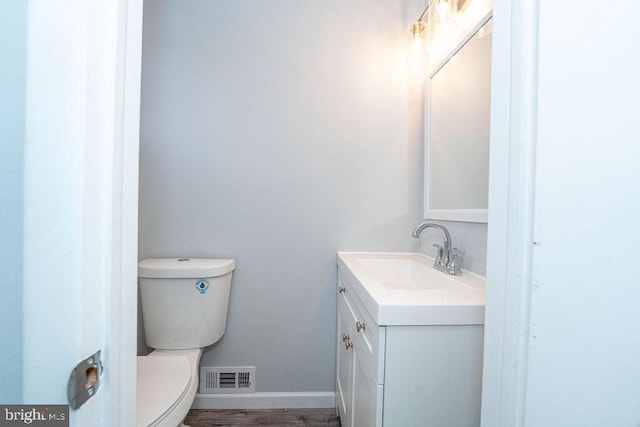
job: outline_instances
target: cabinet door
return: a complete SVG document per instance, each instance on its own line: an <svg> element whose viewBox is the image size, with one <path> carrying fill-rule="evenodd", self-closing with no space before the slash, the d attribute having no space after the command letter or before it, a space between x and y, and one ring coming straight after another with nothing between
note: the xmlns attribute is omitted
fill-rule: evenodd
<svg viewBox="0 0 640 427"><path fill-rule="evenodd" d="M346 344L352 337L353 333L351 325L355 323L355 318L344 296L339 295L338 299L337 322L338 326L337 349L337 360L336 403L340 417L342 427L352 427L353 380L353 374L354 364L353 349ZM343 336L348 336L349 340L343 340Z"/></svg>
<svg viewBox="0 0 640 427"><path fill-rule="evenodd" d="M367 364L362 363L363 356L367 356L363 349L354 348L353 396L353 427L382 427L382 422L383 386L378 384L374 376L373 372L369 369Z"/></svg>

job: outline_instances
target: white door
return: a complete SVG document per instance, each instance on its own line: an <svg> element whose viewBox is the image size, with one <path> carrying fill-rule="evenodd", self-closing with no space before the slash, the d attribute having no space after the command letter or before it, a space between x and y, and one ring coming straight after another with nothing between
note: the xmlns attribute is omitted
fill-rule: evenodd
<svg viewBox="0 0 640 427"><path fill-rule="evenodd" d="M29 1L27 23L24 172L23 404L67 404L67 385L70 374L78 362L101 350L104 369L99 390L84 405L70 413L70 426L135 425L136 280L137 244L137 170L142 8L142 0L64 0L55 2Z"/></svg>
<svg viewBox="0 0 640 427"><path fill-rule="evenodd" d="M494 5L490 202L484 354L482 426L610 425L640 425L640 322L638 274L635 263L639 256L640 181L638 171L640 160L640 82L640 64L634 42L640 39L640 31L635 19L640 12L638 2L555 2L495 0Z"/></svg>

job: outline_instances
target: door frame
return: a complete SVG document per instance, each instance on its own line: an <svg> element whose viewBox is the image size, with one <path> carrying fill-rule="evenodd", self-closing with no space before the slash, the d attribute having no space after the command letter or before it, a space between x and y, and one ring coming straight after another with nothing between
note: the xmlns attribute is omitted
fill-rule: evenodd
<svg viewBox="0 0 640 427"><path fill-rule="evenodd" d="M529 320L533 239L533 227L537 104L537 76L538 0L524 0L517 2L506 0L494 0L490 165L490 183L487 262L487 296L486 303L481 425L511 427L524 425L529 335Z"/></svg>
<svg viewBox="0 0 640 427"><path fill-rule="evenodd" d="M118 79L120 86L117 92L121 95L116 110L116 133L113 211L114 222L112 251L111 337L112 350L110 359L111 379L110 389L111 425L134 425L136 417L137 302L138 222L139 155L140 109L142 44L143 0L122 0L119 10L118 49Z"/></svg>

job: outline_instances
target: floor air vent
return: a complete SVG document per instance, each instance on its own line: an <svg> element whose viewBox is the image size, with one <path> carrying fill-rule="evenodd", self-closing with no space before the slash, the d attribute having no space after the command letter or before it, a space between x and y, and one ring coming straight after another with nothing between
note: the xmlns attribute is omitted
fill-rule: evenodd
<svg viewBox="0 0 640 427"><path fill-rule="evenodd" d="M255 367L200 367L200 383L199 392L207 394L216 393L250 393L255 392Z"/></svg>

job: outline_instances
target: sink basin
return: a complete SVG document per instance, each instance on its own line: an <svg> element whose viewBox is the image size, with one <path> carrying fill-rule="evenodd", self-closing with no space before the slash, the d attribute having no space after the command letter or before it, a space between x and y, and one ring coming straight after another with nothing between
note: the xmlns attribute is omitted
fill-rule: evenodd
<svg viewBox="0 0 640 427"><path fill-rule="evenodd" d="M424 258L413 255L398 256L392 257L381 255L369 255L356 258L356 262L371 274L385 287L389 289L418 289L431 290L438 289L442 290L449 289L455 290L471 289L471 287L456 279L456 276L448 276L441 272L434 269L432 262L425 262Z"/></svg>
<svg viewBox="0 0 640 427"><path fill-rule="evenodd" d="M463 276L453 276L433 269L433 259L417 253L388 253L338 252L338 264L341 280L345 280L349 283L367 311L379 325L459 325L484 324L485 290L485 278L463 270Z"/></svg>

